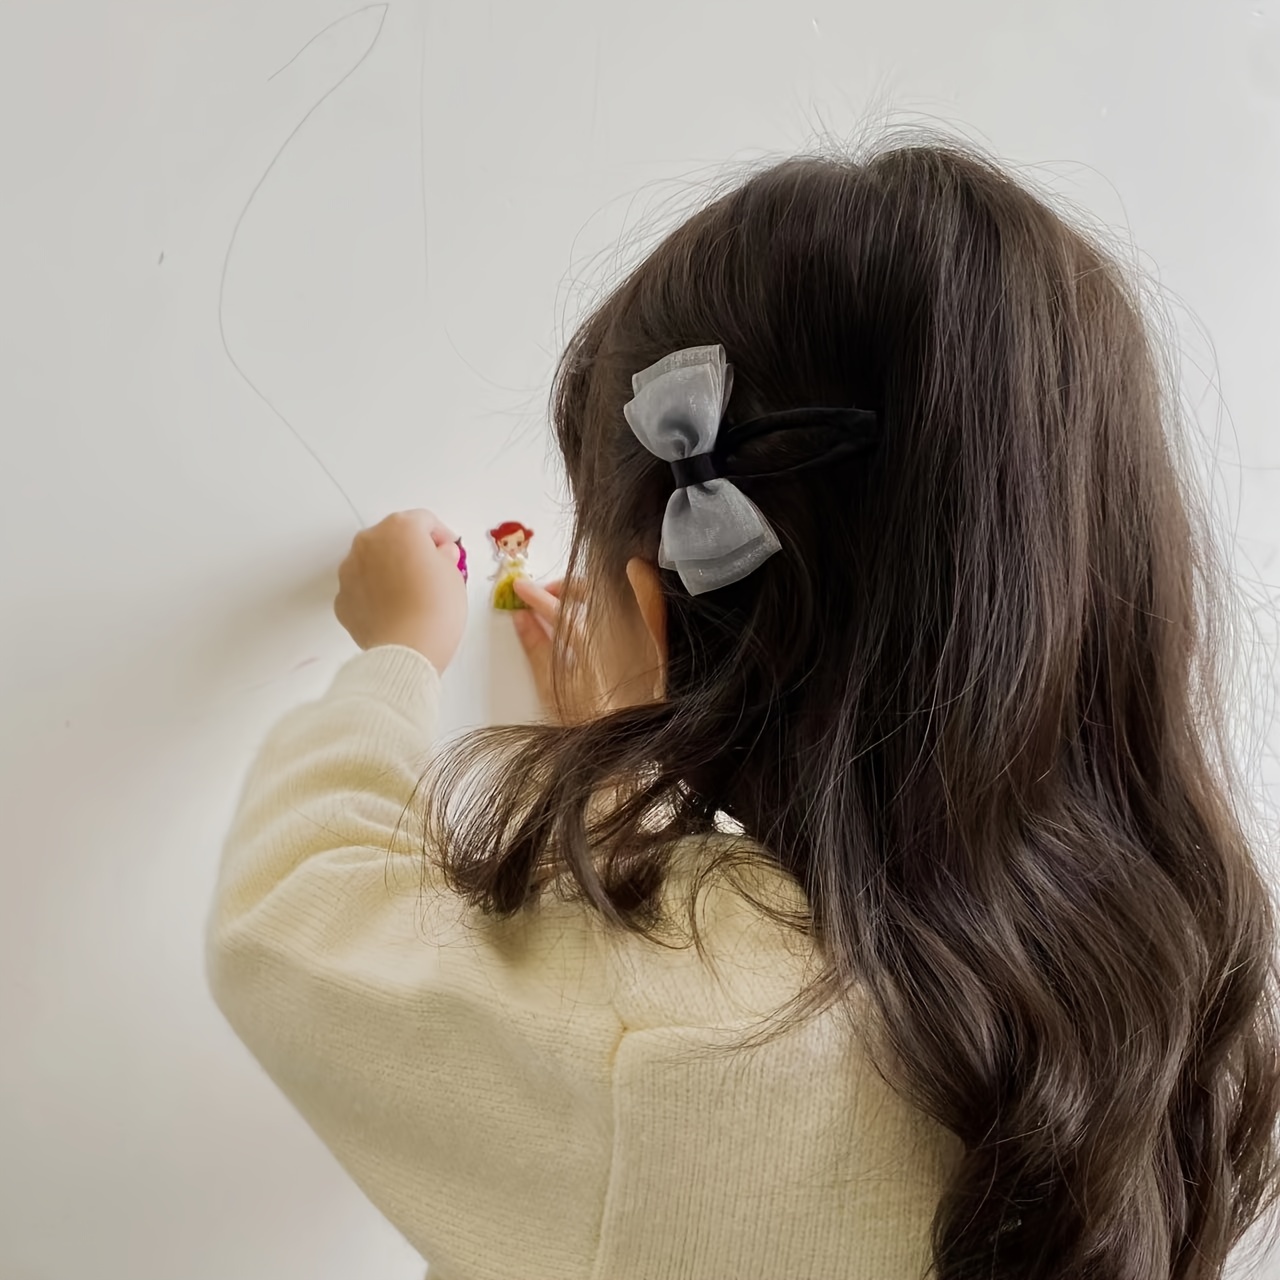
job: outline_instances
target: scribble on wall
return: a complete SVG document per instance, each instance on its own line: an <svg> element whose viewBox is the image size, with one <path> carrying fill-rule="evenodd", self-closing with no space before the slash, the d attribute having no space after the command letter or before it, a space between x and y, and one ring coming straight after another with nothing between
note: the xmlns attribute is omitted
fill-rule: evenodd
<svg viewBox="0 0 1280 1280"><path fill-rule="evenodd" d="M250 377L237 359L228 341L225 324L224 307L227 277L240 229L259 192L290 145L318 110L359 68L371 54L382 32L389 6L386 2L364 6L330 23L306 42L291 59L268 78L273 79L291 65L313 43L327 32L363 13L379 11L378 23L368 44L343 75L328 88L305 113L285 138L252 188L234 224L223 261L218 294L218 317L220 338L226 357L244 382L291 434L341 495L361 528L366 524L354 502L325 462L297 428Z"/></svg>

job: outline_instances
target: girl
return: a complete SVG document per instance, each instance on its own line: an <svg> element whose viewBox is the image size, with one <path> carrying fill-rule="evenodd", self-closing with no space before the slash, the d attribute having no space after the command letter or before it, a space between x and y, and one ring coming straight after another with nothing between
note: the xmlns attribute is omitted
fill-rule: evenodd
<svg viewBox="0 0 1280 1280"><path fill-rule="evenodd" d="M1131 287L1105 252L991 163L948 146L903 146L860 160L799 157L760 171L678 227L583 323L558 367L551 416L576 506L565 584L550 592L521 581L521 635L559 714L549 724L488 729L423 768L467 608L453 531L428 512L400 513L358 536L341 570L336 615L361 647L324 697L285 716L254 763L226 847L206 950L212 991L232 1026L365 1192L447 1280L490 1278L959 1280L1208 1280L1276 1197L1280 1064L1272 903L1240 821L1214 677L1225 586L1165 433L1169 395Z"/></svg>

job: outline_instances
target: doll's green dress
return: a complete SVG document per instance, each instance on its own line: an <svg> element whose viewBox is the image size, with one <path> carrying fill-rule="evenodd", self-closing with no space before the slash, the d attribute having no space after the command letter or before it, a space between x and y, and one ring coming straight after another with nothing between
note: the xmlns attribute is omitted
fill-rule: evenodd
<svg viewBox="0 0 1280 1280"><path fill-rule="evenodd" d="M527 557L521 556L504 556L500 562L493 594L493 604L496 609L511 610L524 609L528 607L513 590L516 579L529 577L526 569Z"/></svg>

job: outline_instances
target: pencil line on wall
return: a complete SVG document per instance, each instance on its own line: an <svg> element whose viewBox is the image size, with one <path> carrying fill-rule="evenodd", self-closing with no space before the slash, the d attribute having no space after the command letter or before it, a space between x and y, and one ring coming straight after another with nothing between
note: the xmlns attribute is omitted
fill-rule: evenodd
<svg viewBox="0 0 1280 1280"><path fill-rule="evenodd" d="M234 224L222 265L218 297L218 320L221 342L228 360L244 382L283 424L341 495L361 528L365 525L364 519L348 493L314 448L262 390L252 380L237 360L228 342L224 316L225 291L229 268L239 230L258 193L293 140L323 103L340 88L371 54L382 32L389 4L381 3L364 6L329 24L309 40L289 62L275 72L269 80L290 65L312 43L327 31L357 15L375 9L382 10L378 26L367 48L353 64L305 113L286 137L253 187Z"/></svg>
<svg viewBox="0 0 1280 1280"><path fill-rule="evenodd" d="M329 31L361 13L376 9L384 9L384 17L388 5L384 3L373 3L349 12L340 16L325 26L300 47L290 59L267 78L269 82L289 67L314 43Z"/></svg>

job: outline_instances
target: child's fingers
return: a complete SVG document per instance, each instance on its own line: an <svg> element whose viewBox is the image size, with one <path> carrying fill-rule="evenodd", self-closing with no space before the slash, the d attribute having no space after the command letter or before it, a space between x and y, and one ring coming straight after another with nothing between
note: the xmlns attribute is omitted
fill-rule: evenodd
<svg viewBox="0 0 1280 1280"><path fill-rule="evenodd" d="M532 660L536 658L540 660L544 653L549 655L552 643L552 636L546 625L530 610L517 610L512 613L514 625L523 647Z"/></svg>
<svg viewBox="0 0 1280 1280"><path fill-rule="evenodd" d="M556 596L548 589L538 585L530 580L517 578L513 584L513 588L516 594L536 616L550 625L555 625L561 604Z"/></svg>
<svg viewBox="0 0 1280 1280"><path fill-rule="evenodd" d="M537 639L534 630L540 630L550 643L554 641L555 630L554 626L546 621L531 610L524 610L512 611L518 631L528 626L531 639Z"/></svg>

